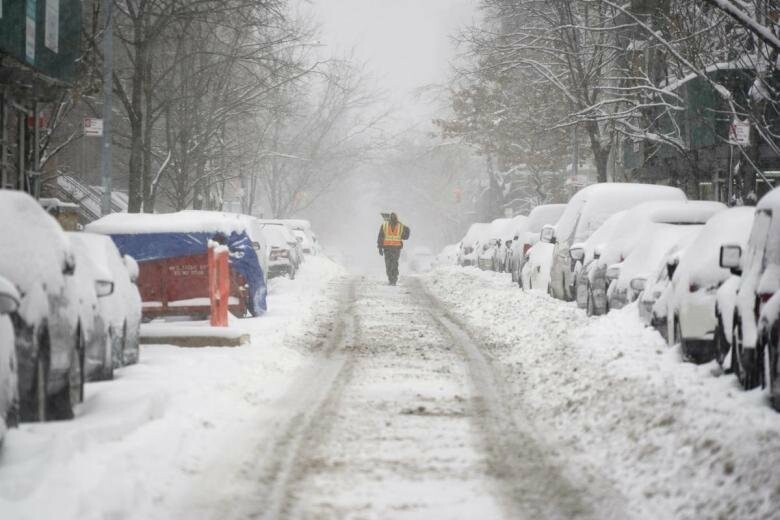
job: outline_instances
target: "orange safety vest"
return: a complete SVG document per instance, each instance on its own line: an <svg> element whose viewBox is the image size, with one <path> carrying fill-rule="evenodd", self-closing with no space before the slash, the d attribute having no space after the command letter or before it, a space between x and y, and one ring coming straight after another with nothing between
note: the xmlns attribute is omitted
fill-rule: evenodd
<svg viewBox="0 0 780 520"><path fill-rule="evenodd" d="M399 221L396 225L394 229L389 222L383 222L383 233L384 237L383 246L398 247L402 246L402 241L403 225Z"/></svg>

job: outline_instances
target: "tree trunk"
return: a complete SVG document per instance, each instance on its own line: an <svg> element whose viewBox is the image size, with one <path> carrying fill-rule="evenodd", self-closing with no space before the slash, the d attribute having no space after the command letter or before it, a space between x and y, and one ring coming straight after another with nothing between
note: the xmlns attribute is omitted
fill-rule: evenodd
<svg viewBox="0 0 780 520"><path fill-rule="evenodd" d="M587 126L591 147L597 172L597 181L601 183L607 182L607 173L610 150L610 146L604 146L601 141L600 134L597 123L593 122L589 122Z"/></svg>
<svg viewBox="0 0 780 520"><path fill-rule="evenodd" d="M129 114L131 135L130 140L129 175L128 204L128 213L139 213L142 209L144 196L143 169L143 110L142 101L143 83L146 69L145 65L146 57L146 43L138 43L131 84L131 109ZM140 21L136 21L134 33L136 41L144 42Z"/></svg>
<svg viewBox="0 0 780 520"><path fill-rule="evenodd" d="M152 115L153 111L152 74L152 65L151 60L145 60L143 88L145 103L145 113L146 113L144 133L142 184L143 188L143 212L151 214L154 210L154 205L152 195L152 133L154 122Z"/></svg>

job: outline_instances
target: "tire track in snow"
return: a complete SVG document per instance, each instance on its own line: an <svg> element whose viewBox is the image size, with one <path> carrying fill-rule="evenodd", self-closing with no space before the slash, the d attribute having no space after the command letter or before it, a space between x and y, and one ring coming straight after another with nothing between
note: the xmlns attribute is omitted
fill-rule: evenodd
<svg viewBox="0 0 780 520"><path fill-rule="evenodd" d="M241 503L231 505L229 513L221 518L231 518L274 519L287 517L292 498L291 490L303 471L306 454L316 445L323 430L320 426L328 409L336 402L345 382L349 379L350 359L344 352L344 347L354 339L354 305L356 279L349 278L340 296L336 322L317 357L296 375L296 381L278 402L277 407L282 411L276 419L276 426L272 439L268 440L258 455L262 459L249 462L261 468L248 470L257 474L261 485L252 496L242 497Z"/></svg>
<svg viewBox="0 0 780 520"><path fill-rule="evenodd" d="M619 499L615 500L611 489L604 492L613 496L609 502L613 510L594 510L592 497L586 496L587 491L576 487L564 476L561 469L551 462L551 457L526 429L520 427L516 420L510 395L503 387L489 355L484 353L460 322L444 309L439 300L424 288L418 278L414 279L411 285L420 298L429 301L428 310L433 318L461 351L465 359L474 386L478 423L485 437L484 441L491 467L501 486L506 503L512 517L561 519L578 518L619 518L624 517Z"/></svg>

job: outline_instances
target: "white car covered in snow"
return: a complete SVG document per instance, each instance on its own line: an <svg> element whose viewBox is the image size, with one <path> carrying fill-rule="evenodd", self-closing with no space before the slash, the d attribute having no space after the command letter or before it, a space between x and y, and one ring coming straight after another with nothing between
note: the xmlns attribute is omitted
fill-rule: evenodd
<svg viewBox="0 0 780 520"><path fill-rule="evenodd" d="M545 292L549 292L550 278L550 270L552 266L554 250L553 244L543 242L539 241L528 250L527 255L527 259L523 266L521 273L521 279L522 287L527 290L539 290Z"/></svg>
<svg viewBox="0 0 780 520"><path fill-rule="evenodd" d="M690 201L661 203L648 215L650 219L634 231L640 238L630 250L624 260L607 268L607 278L610 282L607 295L610 309L618 309L636 299L661 262L678 243L697 236L711 217L727 207L721 203L706 201Z"/></svg>
<svg viewBox="0 0 780 520"><path fill-rule="evenodd" d="M672 343L680 343L683 355L687 359L696 362L709 362L715 357L714 344L714 335L717 324L715 310L716 292L731 275L730 271L719 266L720 246L725 243L739 245L743 250L746 245L754 215L754 208L746 207L738 207L722 211L711 218L696 238L680 257L671 281L671 296L668 302L668 337Z"/></svg>
<svg viewBox="0 0 780 520"><path fill-rule="evenodd" d="M512 281L517 283L521 288L523 287L521 273L531 247L539 241L541 230L546 225L554 225L558 220L567 206L564 204L549 204L535 207L530 213L523 229L519 230L513 238L509 254L509 264L508 269L511 273L512 277Z"/></svg>
<svg viewBox="0 0 780 520"><path fill-rule="evenodd" d="M269 251L268 274L268 279L280 276L286 276L294 280L298 268L298 264L296 260L296 240L285 226L281 225L268 224L264 224L262 228Z"/></svg>
<svg viewBox="0 0 780 520"><path fill-rule="evenodd" d="M23 421L41 421L51 419L69 419L73 417L73 408L83 396L82 349L79 332L78 299L67 279L74 274L76 266L71 244L60 226L34 199L25 193L0 189L0 274L13 284L20 296L20 304L16 312L11 314L14 327L19 382L20 416Z"/></svg>
<svg viewBox="0 0 780 520"><path fill-rule="evenodd" d="M463 266L477 266L479 253L478 249L483 241L487 238L490 225L489 223L474 223L469 228L467 232L461 241L459 246L458 261L458 265Z"/></svg>
<svg viewBox="0 0 780 520"><path fill-rule="evenodd" d="M610 234L608 242L599 245L600 256L587 268L588 305L597 316L615 308L619 308L633 300L642 290L640 286L653 278L661 261L684 236L690 235L690 231L698 232L709 217L725 208L723 204L705 201L656 200L636 205L625 213Z"/></svg>
<svg viewBox="0 0 780 520"><path fill-rule="evenodd" d="M731 269L732 273L740 276L735 298L732 328L732 367L743 387L750 390L763 382L769 386L774 408L780 410L780 365L778 361L780 346L780 300L775 296L780 288L780 189L773 189L758 202L746 250L736 244L723 244L719 258L721 267Z"/></svg>
<svg viewBox="0 0 780 520"><path fill-rule="evenodd" d="M485 270L492 270L497 271L499 266L498 258L504 248L502 236L506 234L505 228L510 224L510 219L504 218L500 218L494 220L490 223L480 241L480 245L477 260L479 268Z"/></svg>
<svg viewBox="0 0 780 520"><path fill-rule="evenodd" d="M648 201L659 200L683 201L687 198L681 189L664 186L644 184L620 183L602 183L588 186L576 193L571 199L555 227L545 227L542 232L542 241L553 244L554 248L553 261L550 274L550 294L556 298L568 301L574 300L574 263L571 258L569 250L572 244L585 242L606 220L610 215Z"/></svg>
<svg viewBox="0 0 780 520"><path fill-rule="evenodd" d="M112 369L139 362L139 342L142 305L140 294L135 283L138 276L138 266L134 259L126 255L122 256L109 236L90 233L71 233L70 237L80 250L87 251L91 260L96 266L95 286L98 298L99 314L103 319L105 331L110 347L108 353L109 364L105 365L104 378L111 378ZM105 290L110 283L111 291Z"/></svg>
<svg viewBox="0 0 780 520"><path fill-rule="evenodd" d="M14 285L4 278L0 277L0 444L8 428L17 426L19 421L19 392L16 355L14 343L14 329L9 315L17 311L20 300L20 296Z"/></svg>
<svg viewBox="0 0 780 520"><path fill-rule="evenodd" d="M589 316L597 313L594 305L593 290L590 281L590 272L598 263L603 250L616 238L620 229L620 224L624 222L628 209L611 215L584 243L574 243L570 248L570 255L575 263L574 271L575 289L575 299L578 307L586 309Z"/></svg>

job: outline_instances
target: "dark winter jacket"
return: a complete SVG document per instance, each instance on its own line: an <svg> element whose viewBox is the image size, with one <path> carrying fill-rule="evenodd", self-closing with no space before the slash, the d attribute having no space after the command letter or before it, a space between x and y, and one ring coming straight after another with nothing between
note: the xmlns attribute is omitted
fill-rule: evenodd
<svg viewBox="0 0 780 520"><path fill-rule="evenodd" d="M387 247L395 247L393 246L387 246L383 245L384 241L384 225L380 225L377 241L377 245L379 249L383 249ZM409 239L410 233L410 228L403 223L403 229L401 239L405 240ZM403 247L403 245L400 245L399 248Z"/></svg>

